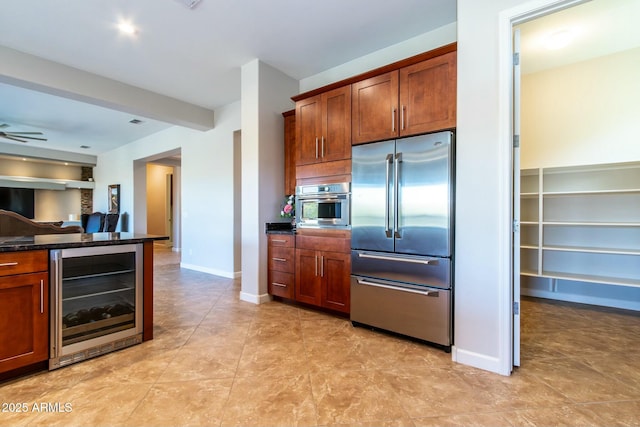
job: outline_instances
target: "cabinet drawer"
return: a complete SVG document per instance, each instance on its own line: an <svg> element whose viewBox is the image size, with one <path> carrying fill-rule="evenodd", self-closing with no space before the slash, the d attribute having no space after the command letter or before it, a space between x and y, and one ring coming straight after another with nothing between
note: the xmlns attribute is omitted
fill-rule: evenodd
<svg viewBox="0 0 640 427"><path fill-rule="evenodd" d="M271 247L294 247L295 237L293 234L289 235L290 234L270 234L268 242Z"/></svg>
<svg viewBox="0 0 640 427"><path fill-rule="evenodd" d="M290 273L286 273L277 271L269 271L269 278L268 289L270 294L273 295L289 299L294 299L294 275Z"/></svg>
<svg viewBox="0 0 640 427"><path fill-rule="evenodd" d="M293 273L295 269L294 268L294 248L272 247L269 252L269 269L271 270L289 273Z"/></svg>
<svg viewBox="0 0 640 427"><path fill-rule="evenodd" d="M5 276L44 271L48 271L48 255L47 250L40 250L38 251L10 252L4 253L0 253L0 276Z"/></svg>

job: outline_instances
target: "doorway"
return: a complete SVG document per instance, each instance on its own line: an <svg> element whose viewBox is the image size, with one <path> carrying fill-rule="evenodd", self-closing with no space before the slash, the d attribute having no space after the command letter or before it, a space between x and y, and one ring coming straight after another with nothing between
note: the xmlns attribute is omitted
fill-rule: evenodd
<svg viewBox="0 0 640 427"><path fill-rule="evenodd" d="M181 252L181 148L161 153L134 161L134 207L136 214L134 218L134 232L138 233L159 235L171 237L169 241L160 240L155 243L169 248L174 252Z"/></svg>
<svg viewBox="0 0 640 427"><path fill-rule="evenodd" d="M616 257L621 264L637 262L640 250L620 236L616 243L621 243L628 254L612 253L613 248L600 249L585 236L627 232L640 233L640 223L636 227L631 220L624 232L618 223L609 230L594 224L600 218L579 212L562 216L561 212L583 205L592 210L590 202L581 201L575 190L560 188L554 195L546 183L568 179L572 171L575 180L587 191L603 191L600 187L590 188L589 180L601 180L607 169L604 164L624 164L626 170L630 161L640 161L640 151L628 148L630 139L624 137L624 118L630 110L637 116L637 108L633 109L637 95L629 94L628 86L624 87L625 63L638 65L640 57L640 41L627 37L635 24L629 17L638 6L633 0L594 0L589 2L569 1L532 11L511 20L512 28L521 31L522 101L514 85L514 118L522 111L522 128L518 135L519 148L514 148L513 189L523 188L519 195L514 189L513 205L522 207L522 214L515 217L513 263L514 267L513 288L514 301L521 290L526 295L550 299L638 310L627 302L640 299L640 277L632 268L627 277L602 277L603 284L585 274L577 274L579 269L589 270L592 258ZM519 319L514 316L513 335L514 365L519 365ZM565 50L544 44L552 42L566 44ZM571 274L571 263L576 265L573 275L556 269L567 268ZM638 72L637 65L631 67L630 78ZM588 248L579 248L578 241L587 241ZM574 202L573 206L563 205L563 198ZM580 169L597 170L593 174ZM518 282L523 277L523 288ZM515 167L520 162L522 169Z"/></svg>

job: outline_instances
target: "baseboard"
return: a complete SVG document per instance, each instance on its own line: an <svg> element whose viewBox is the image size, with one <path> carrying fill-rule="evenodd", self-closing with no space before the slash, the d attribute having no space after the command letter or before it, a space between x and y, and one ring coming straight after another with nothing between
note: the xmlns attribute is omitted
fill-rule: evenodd
<svg viewBox="0 0 640 427"><path fill-rule="evenodd" d="M244 292L240 292L240 300L253 303L256 304L261 304L266 303L271 301L271 296L268 294L263 294L259 295L251 294Z"/></svg>
<svg viewBox="0 0 640 427"><path fill-rule="evenodd" d="M181 261L180 266L182 268L202 272L210 274L227 278L234 279L240 277L240 272L231 272L214 269L191 264L183 263Z"/></svg>
<svg viewBox="0 0 640 427"><path fill-rule="evenodd" d="M521 290L521 294L527 296L556 300L579 303L600 306L623 309L627 310L640 311L640 302L627 300L613 299L593 296L570 294L522 287Z"/></svg>
<svg viewBox="0 0 640 427"><path fill-rule="evenodd" d="M452 349L452 360L458 363L474 367L506 376L510 376L510 372L502 372L502 365L499 359L497 358L469 351L453 346Z"/></svg>

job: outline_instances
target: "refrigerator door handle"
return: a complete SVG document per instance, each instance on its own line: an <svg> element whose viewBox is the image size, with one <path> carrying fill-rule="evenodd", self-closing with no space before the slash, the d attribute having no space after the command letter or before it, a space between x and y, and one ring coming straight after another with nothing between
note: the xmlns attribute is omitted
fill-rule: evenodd
<svg viewBox="0 0 640 427"><path fill-rule="evenodd" d="M391 238L392 234L390 226L390 213L389 192L391 171L391 167L393 159L393 154L388 154L386 157L386 167L385 190L385 234L387 238Z"/></svg>
<svg viewBox="0 0 640 427"><path fill-rule="evenodd" d="M356 278L358 285L364 285L382 288L394 290L404 292L419 294L424 296L435 297L439 296L439 291L424 291L411 289L407 288L388 285L373 282Z"/></svg>
<svg viewBox="0 0 640 427"><path fill-rule="evenodd" d="M411 263L430 265L439 265L439 260L436 258L420 258L422 259L414 258L404 258L387 256L375 254L371 254L363 252L359 252L357 257L363 258L384 260Z"/></svg>
<svg viewBox="0 0 640 427"><path fill-rule="evenodd" d="M393 229L395 238L400 238L402 237L399 231L399 193L398 195L399 187L400 164L402 161L402 153L396 153L394 160L394 221L394 225Z"/></svg>

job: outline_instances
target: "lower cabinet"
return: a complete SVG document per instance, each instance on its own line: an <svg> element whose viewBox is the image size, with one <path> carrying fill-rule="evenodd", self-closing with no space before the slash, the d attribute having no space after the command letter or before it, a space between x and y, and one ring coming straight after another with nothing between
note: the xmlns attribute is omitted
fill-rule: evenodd
<svg viewBox="0 0 640 427"><path fill-rule="evenodd" d="M306 303L342 312L348 313L350 306L350 281L350 254L324 251L315 251L307 249L296 249L296 300Z"/></svg>
<svg viewBox="0 0 640 427"><path fill-rule="evenodd" d="M333 232L325 230L299 230L297 235L268 234L268 293L272 295L343 313L350 313L350 278L351 268L350 245L350 235L348 231Z"/></svg>
<svg viewBox="0 0 640 427"><path fill-rule="evenodd" d="M48 339L49 335L48 320L49 311L48 292L48 255L46 250L38 251L0 253L0 373L48 360Z"/></svg>
<svg viewBox="0 0 640 427"><path fill-rule="evenodd" d="M296 236L296 252L295 299L301 302L349 314L350 308L350 273L351 269L350 246L350 234L346 231L339 232L332 234L327 231L313 232Z"/></svg>
<svg viewBox="0 0 640 427"><path fill-rule="evenodd" d="M271 234L268 237L268 290L269 294L289 299L294 299L294 274L295 270L294 263L295 262L294 255L295 235Z"/></svg>

